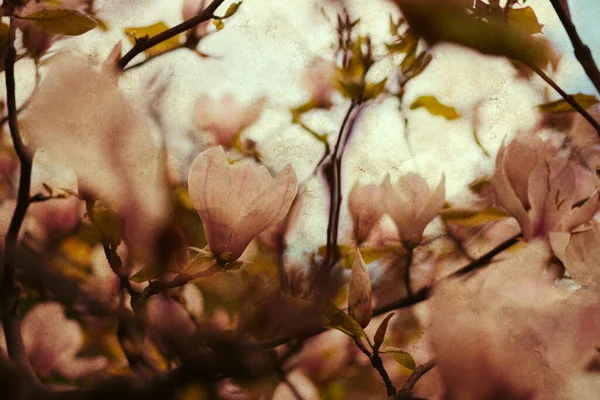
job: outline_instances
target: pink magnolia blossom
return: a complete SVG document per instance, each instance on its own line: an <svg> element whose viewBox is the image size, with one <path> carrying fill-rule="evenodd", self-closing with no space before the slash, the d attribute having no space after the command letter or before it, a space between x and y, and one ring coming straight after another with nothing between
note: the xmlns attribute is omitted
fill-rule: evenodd
<svg viewBox="0 0 600 400"><path fill-rule="evenodd" d="M267 100L263 98L256 100L250 105L245 107L239 104L232 94L226 95L218 102L206 95L201 96L196 104L195 119L198 128L211 134L215 145L221 145L227 148L233 147L236 140L243 131L258 120L263 110Z"/></svg>
<svg viewBox="0 0 600 400"><path fill-rule="evenodd" d="M101 71L90 65L86 58L62 52L48 60L46 75L32 96L29 104L22 116L23 134L32 150L45 152L53 163L74 172L77 176L80 194L90 194L105 201L116 208L122 219L126 236L136 250L151 249L155 239L155 230L163 225L168 209L166 187L161 171L162 161L158 147L154 142L147 120L118 89L114 71L106 68Z"/></svg>
<svg viewBox="0 0 600 400"><path fill-rule="evenodd" d="M314 60L310 66L305 72L304 78L306 87L308 88L311 95L311 100L317 107L329 109L332 105L332 97L335 91L334 82L336 74L336 67L334 63L319 57Z"/></svg>
<svg viewBox="0 0 600 400"><path fill-rule="evenodd" d="M255 236L283 220L287 214L297 192L297 180L295 172L289 163L274 179L266 168L247 161L230 163L222 147L212 147L200 154L192 164L189 175L189 191L191 200L204 222L208 242L213 253L218 257L226 261L237 260Z"/></svg>
<svg viewBox="0 0 600 400"><path fill-rule="evenodd" d="M500 149L496 159L496 169L491 182L498 202L519 222L525 239L529 240L546 234L551 231L569 231L578 226L589 221L598 209L599 201L597 192L591 195L589 200L581 207L573 208L576 194L576 171L573 164L566 159L557 156L555 149L537 137L521 137L516 139L507 146Z"/></svg>
<svg viewBox="0 0 600 400"><path fill-rule="evenodd" d="M556 255L561 261L572 278L579 283L585 286L597 289L600 285L600 245L600 224L594 219L589 227L571 233L565 232L551 232L549 236L552 249Z"/></svg>
<svg viewBox="0 0 600 400"><path fill-rule="evenodd" d="M389 175L385 178L382 187L383 192L381 196L385 207L386 213L390 215L396 225L401 241L415 245L421 243L423 231L430 221L437 216L443 207L445 202L445 178L443 177L437 188L433 192L428 186L424 179L415 173L411 173L404 176L395 184L391 183Z"/></svg>
<svg viewBox="0 0 600 400"><path fill-rule="evenodd" d="M381 186L373 184L361 186L356 182L349 195L348 205L353 223L353 233L354 237L359 243L366 241L375 226L383 215L385 210L382 206L383 199Z"/></svg>
<svg viewBox="0 0 600 400"><path fill-rule="evenodd" d="M103 357L80 358L76 356L83 345L84 339L82 329L76 321L65 318L64 308L61 304L53 302L44 302L38 304L28 311L22 322L22 332L25 349L33 368L40 374L46 375L52 372L58 372L63 376L72 379L88 375L99 371L107 366L107 360Z"/></svg>
<svg viewBox="0 0 600 400"><path fill-rule="evenodd" d="M522 247L499 262L468 279L445 280L438 285L430 301L431 325L428 330L433 351L439 362L438 371L445 389L445 399L556 399L587 398L582 393L592 393L600 388L600 380L597 374L587 369L596 356L597 337L600 332L600 310L597 291L575 289L554 283L561 272L550 265L551 255L544 241L538 240Z"/></svg>

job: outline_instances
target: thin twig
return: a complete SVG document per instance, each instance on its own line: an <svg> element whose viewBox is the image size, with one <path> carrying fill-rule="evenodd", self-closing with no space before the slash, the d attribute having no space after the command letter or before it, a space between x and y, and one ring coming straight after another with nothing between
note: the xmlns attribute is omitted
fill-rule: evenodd
<svg viewBox="0 0 600 400"><path fill-rule="evenodd" d="M380 375L385 385L387 394L388 397L396 394L396 389L391 380L385 368L378 352L371 353L364 345L359 339L355 339L355 344L368 358L371 364Z"/></svg>
<svg viewBox="0 0 600 400"><path fill-rule="evenodd" d="M538 67L534 65L528 66L537 74L557 92L561 95L565 101L587 120L594 128L600 137L600 125L580 104L575 101L573 97L565 92L557 83Z"/></svg>
<svg viewBox="0 0 600 400"><path fill-rule="evenodd" d="M437 359L434 358L423 364L417 367L407 379L402 387L398 393L398 395L403 396L407 398L411 398L413 389L417 382L421 377L432 369L438 364Z"/></svg>
<svg viewBox="0 0 600 400"><path fill-rule="evenodd" d="M177 25L154 36L146 39L139 39L135 44L119 61L117 65L120 70L124 70L128 63L139 54L177 35L195 27L201 23L214 18L214 13L225 0L214 0L211 4L199 14Z"/></svg>
<svg viewBox="0 0 600 400"><path fill-rule="evenodd" d="M583 43L576 30L575 26L570 18L569 11L563 7L563 3L559 0L550 0L553 7L561 22L565 29L574 48L574 54L598 92L600 93L600 71L595 63L591 52L588 46Z"/></svg>
<svg viewBox="0 0 600 400"><path fill-rule="evenodd" d="M14 46L16 27L16 21L11 17L8 41L5 52L4 61L7 96L8 124L13 143L20 165L19 185L16 205L5 240L5 250L0 263L0 291L1 295L0 302L2 317L2 324L5 336L8 354L10 358L22 366L27 372L32 382L37 385L39 381L32 369L25 351L21 330L20 312L18 307L20 290L16 279L15 256L19 232L23 222L29 203L32 166L32 159L23 142L19 129L17 118L15 74L14 69L16 58L16 50Z"/></svg>

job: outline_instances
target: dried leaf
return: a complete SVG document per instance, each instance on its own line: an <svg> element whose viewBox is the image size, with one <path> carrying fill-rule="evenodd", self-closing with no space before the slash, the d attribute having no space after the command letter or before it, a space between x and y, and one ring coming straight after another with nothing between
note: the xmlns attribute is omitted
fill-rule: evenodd
<svg viewBox="0 0 600 400"><path fill-rule="evenodd" d="M373 349L374 351L378 350L381 346L385 338L385 336L390 319L396 314L394 313L389 313L385 318L380 324L374 336L374 345Z"/></svg>

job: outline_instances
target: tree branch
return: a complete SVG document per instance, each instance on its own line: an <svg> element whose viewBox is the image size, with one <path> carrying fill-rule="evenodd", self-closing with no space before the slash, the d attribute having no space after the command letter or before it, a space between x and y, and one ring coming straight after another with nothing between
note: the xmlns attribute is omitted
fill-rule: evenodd
<svg viewBox="0 0 600 400"><path fill-rule="evenodd" d="M225 0L214 0L211 4L198 15L152 37L138 40L132 48L121 58L117 64L117 66L120 70L124 70L128 63L139 54L158 44L178 35L179 34L193 28L201 23L209 20L214 17L214 13Z"/></svg>
<svg viewBox="0 0 600 400"><path fill-rule="evenodd" d="M423 364L417 367L409 377L408 377L403 386L399 391L397 396L396 396L395 400L410 399L414 398L412 393L413 389L417 382L421 377L432 369L437 365L438 361L434 358Z"/></svg>
<svg viewBox="0 0 600 400"><path fill-rule="evenodd" d="M0 302L2 317L2 324L5 335L8 354L11 360L16 361L27 373L34 384L39 384L39 381L32 369L26 354L21 332L20 312L18 307L20 291L16 278L15 257L18 235L29 205L32 164L32 159L24 144L20 133L17 119L16 90L14 67L16 60L16 50L14 46L16 27L15 18L10 19L9 37L4 56L5 73L7 96L8 123L13 143L20 165L19 185L16 206L5 239L5 250L0 261Z"/></svg>
<svg viewBox="0 0 600 400"><path fill-rule="evenodd" d="M354 340L356 346L367 356L371 364L380 375L385 385L387 394L388 397L396 394L396 389L383 365L383 363L378 352L370 353L369 351L359 339Z"/></svg>
<svg viewBox="0 0 600 400"><path fill-rule="evenodd" d="M565 101L587 120L594 128L600 137L600 124L580 105L575 101L573 97L565 92L557 83L538 67L534 65L529 65L530 68L537 74L557 92L561 95Z"/></svg>
<svg viewBox="0 0 600 400"><path fill-rule="evenodd" d="M576 30L575 26L571 20L569 11L564 6L562 1L558 0L550 0L553 7L561 22L565 29L574 48L574 54L598 92L600 93L600 71L595 63L591 52L588 46L583 43Z"/></svg>

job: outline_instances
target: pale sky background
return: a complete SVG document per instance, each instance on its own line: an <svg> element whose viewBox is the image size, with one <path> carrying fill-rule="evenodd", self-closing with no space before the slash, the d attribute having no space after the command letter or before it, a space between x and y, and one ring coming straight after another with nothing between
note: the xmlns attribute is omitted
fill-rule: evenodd
<svg viewBox="0 0 600 400"><path fill-rule="evenodd" d="M327 221L327 200L322 179L309 177L322 152L322 145L301 129L291 125L289 109L308 100L308 93L303 86L302 73L316 55L331 59L335 35L335 10L323 1L307 0L246 0L236 15L225 21L225 28L202 41L199 49L214 58L201 58L187 50L177 50L128 73L121 79L121 86L128 94L141 101L148 98L146 86L151 79L168 84L161 106L168 145L173 152L182 176L187 177L187 166L200 149L193 150L187 134L193 130L193 111L197 97L205 93L218 99L225 93L233 93L244 103L264 95L269 96L269 103L260 120L245 135L257 141L268 165L279 171L288 161L293 164L301 181L306 180L300 221L290 235L293 258L324 244ZM422 75L409 84L405 108L419 95L435 95L441 102L455 107L463 118L454 121L432 116L423 110L408 111L412 157L405 140L397 100L389 99L371 106L364 114L345 155L344 170L344 194L348 193L355 180L379 183L388 172L394 180L408 171L418 171L434 186L445 173L447 199L457 204L464 200L465 186L476 178L493 170L493 159L503 139L532 128L538 117L535 106L543 101L541 80L526 81L517 79L513 67L505 60L483 56L449 45L437 47L434 60ZM82 36L65 40L59 46L77 49L95 62L101 62L117 42L122 41L126 51L130 46L121 28L149 25L162 20L171 27L181 21L182 0L97 0L98 15L107 22L111 30L105 34L98 29ZM554 79L569 93L594 93L594 89L574 57L570 43L548 0L530 0L525 3L533 7L546 35L564 56ZM384 0L349 0L351 15L361 18L360 31L371 35L374 43L380 46L389 39L389 14L398 15L394 5ZM573 19L584 41L600 61L600 9L594 0L574 0L569 2ZM321 112L304 120L319 132L337 132L347 106L345 103L329 112ZM482 101L480 139L493 156L487 159L473 141L471 119L473 106ZM23 100L31 89L33 80L32 66L20 61L17 72L18 97ZM392 64L388 59L377 65L369 76L374 81L390 75ZM341 227L347 231L350 226L344 201ZM226 1L217 14L222 14L230 3ZM551 91L552 100L559 98Z"/></svg>

